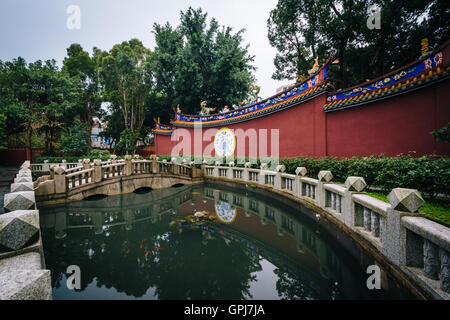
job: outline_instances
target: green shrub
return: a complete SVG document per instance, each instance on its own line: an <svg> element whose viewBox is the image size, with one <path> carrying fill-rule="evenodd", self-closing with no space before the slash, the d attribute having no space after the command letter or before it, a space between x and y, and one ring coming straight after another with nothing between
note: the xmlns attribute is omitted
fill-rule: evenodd
<svg viewBox="0 0 450 320"><path fill-rule="evenodd" d="M88 157L91 158L98 159L105 158L109 158L111 154L110 153L108 150L106 150L92 149L90 152Z"/></svg>

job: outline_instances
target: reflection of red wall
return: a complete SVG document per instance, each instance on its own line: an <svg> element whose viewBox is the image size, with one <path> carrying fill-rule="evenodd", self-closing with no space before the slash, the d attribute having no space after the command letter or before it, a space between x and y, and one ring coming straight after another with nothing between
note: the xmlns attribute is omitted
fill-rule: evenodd
<svg viewBox="0 0 450 320"><path fill-rule="evenodd" d="M313 270L319 270L320 264L316 257L306 251L303 255L297 251L295 238L288 234L282 236L278 235L277 226L273 223L267 222L267 224L263 225L259 216L253 213L250 217L245 216L245 211L241 208L237 208L237 215L235 221L227 225L231 228L249 236L285 254L298 261L301 261L304 265ZM207 211L208 213L215 214L215 201L209 198L204 204L200 195L195 198L195 205L191 205L190 201L183 204L178 207L177 213L181 215L192 215L197 211Z"/></svg>
<svg viewBox="0 0 450 320"><path fill-rule="evenodd" d="M291 108L252 120L226 126L231 129L268 129L268 151L270 156L270 129L279 129L279 157L307 156L320 157L325 155L342 157L363 156L382 153L389 156L416 151L416 156L434 153L444 155L450 155L450 146L445 143L439 143L434 140L430 132L441 127L450 121L449 95L450 87L450 81L446 80L428 87L364 105L327 113L322 110L325 103L325 93ZM170 136L155 135L155 154L171 154L172 149L179 142L171 141ZM194 154L193 128L183 128L191 133L191 152L183 152L183 154ZM203 142L202 150L213 141L213 137L210 142ZM249 156L248 140L246 144L245 154ZM216 126L215 130L222 128Z"/></svg>

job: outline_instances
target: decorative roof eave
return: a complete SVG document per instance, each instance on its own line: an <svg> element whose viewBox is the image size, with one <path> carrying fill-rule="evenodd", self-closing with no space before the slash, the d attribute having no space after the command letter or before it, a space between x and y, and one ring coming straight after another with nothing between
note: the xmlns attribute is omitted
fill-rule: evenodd
<svg viewBox="0 0 450 320"><path fill-rule="evenodd" d="M448 67L450 59L450 41L447 41L433 52L401 68L395 70L376 79L344 90L339 92L330 93L327 98L327 102L323 107L326 112L332 111L368 103L412 91L428 85L432 82L440 81L448 76Z"/></svg>
<svg viewBox="0 0 450 320"><path fill-rule="evenodd" d="M332 57L330 57L315 73L304 80L277 94L269 98L244 107L221 114L203 115L189 115L178 113L175 114L175 120L171 121L171 124L178 127L192 127L196 124L200 124L204 127L212 127L227 124L245 121L270 113L281 110L279 105L283 105L283 109L292 105L293 101L298 100L294 102L306 101L306 98L311 96L312 93L316 94L320 90L331 89L331 85L327 85L327 77L328 63Z"/></svg>
<svg viewBox="0 0 450 320"><path fill-rule="evenodd" d="M241 116L220 120L202 122L204 121L190 122L181 122L183 121L171 122L177 127L194 127L195 124L201 125L203 127L213 127L233 124L248 121L290 108L298 105L316 97L322 94L325 94L331 86L330 84L325 84L321 86L307 92L300 96L297 96L289 100L281 102L268 108L262 109L249 114L245 114Z"/></svg>
<svg viewBox="0 0 450 320"><path fill-rule="evenodd" d="M450 66L444 69L438 68L431 70L427 73L422 73L410 79L404 80L387 87L369 92L364 95L359 95L352 97L331 102L324 105L324 111L329 112L336 111L367 104L389 98L399 95L417 90L448 79L450 78Z"/></svg>
<svg viewBox="0 0 450 320"><path fill-rule="evenodd" d="M161 124L158 116L158 121L155 117L154 119L155 125L155 129L153 129L153 133L155 134L164 135L171 135L174 129L172 126L169 126Z"/></svg>

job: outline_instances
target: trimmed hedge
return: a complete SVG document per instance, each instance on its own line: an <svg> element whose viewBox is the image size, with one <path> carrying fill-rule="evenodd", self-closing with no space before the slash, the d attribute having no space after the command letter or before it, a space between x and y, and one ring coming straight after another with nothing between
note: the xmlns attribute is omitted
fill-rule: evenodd
<svg viewBox="0 0 450 320"><path fill-rule="evenodd" d="M295 169L302 166L306 167L308 171L307 176L315 178L320 170L330 170L337 181L345 181L348 176L360 176L364 178L368 186L376 187L389 191L397 187L418 189L421 193L433 196L440 194L450 195L450 158L446 157L432 156L424 156L417 158L409 156L390 157L380 156L372 156L370 157L359 157L345 158L340 160L334 157L326 157L317 159L305 157L301 157L284 159L280 159L280 163L286 165L286 172L291 173L295 173Z"/></svg>

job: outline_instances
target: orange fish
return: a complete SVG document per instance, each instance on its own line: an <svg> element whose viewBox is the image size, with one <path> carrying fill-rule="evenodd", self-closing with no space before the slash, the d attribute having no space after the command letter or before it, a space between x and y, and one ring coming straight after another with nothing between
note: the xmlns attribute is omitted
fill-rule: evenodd
<svg viewBox="0 0 450 320"><path fill-rule="evenodd" d="M145 258L150 252L151 254L151 251L150 250L146 250L144 253Z"/></svg>
<svg viewBox="0 0 450 320"><path fill-rule="evenodd" d="M162 248L158 246L154 246L153 249L157 251L163 250L162 249Z"/></svg>
<svg viewBox="0 0 450 320"><path fill-rule="evenodd" d="M131 249L127 249L125 253L125 254L129 254L130 250Z"/></svg>
<svg viewBox="0 0 450 320"><path fill-rule="evenodd" d="M140 245L141 250L143 247L142 242Z"/></svg>

